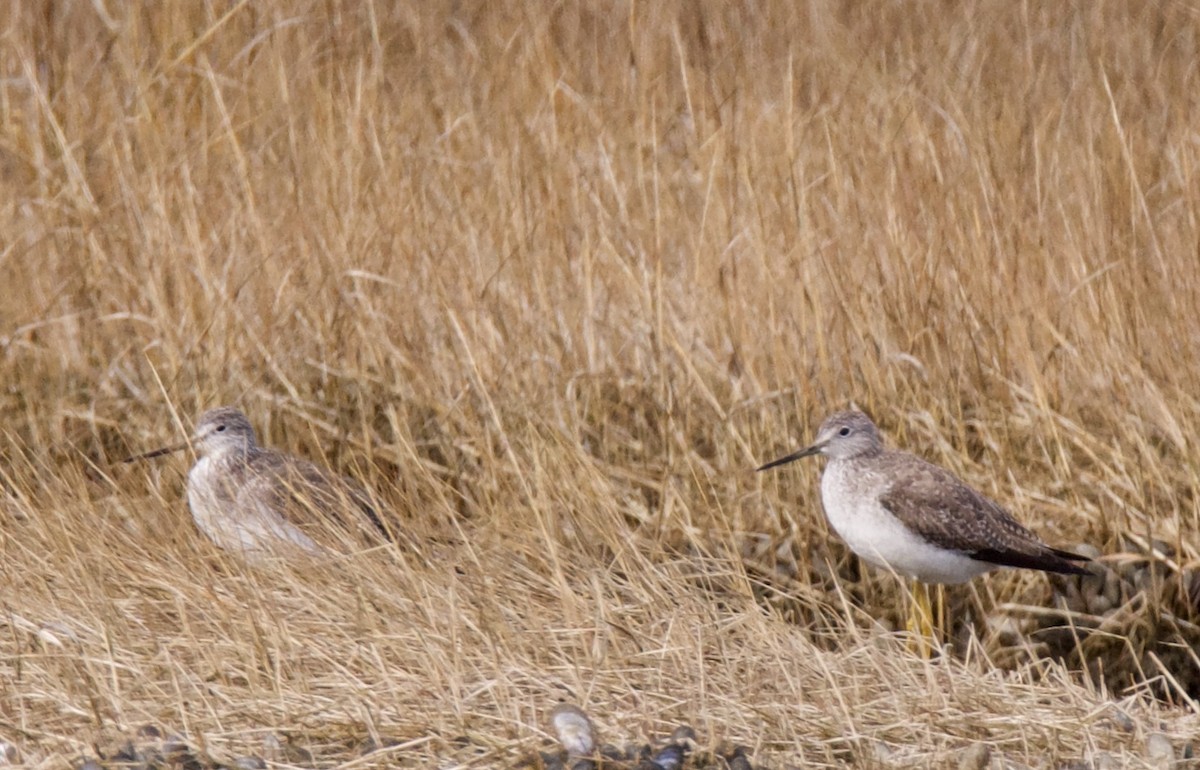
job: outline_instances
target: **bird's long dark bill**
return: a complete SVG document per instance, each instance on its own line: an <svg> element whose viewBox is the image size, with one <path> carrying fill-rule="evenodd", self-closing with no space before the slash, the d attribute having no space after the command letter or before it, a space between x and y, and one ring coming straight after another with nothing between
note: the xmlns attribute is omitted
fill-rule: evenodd
<svg viewBox="0 0 1200 770"><path fill-rule="evenodd" d="M798 451L763 465L756 469L758 471L764 471L782 465L801 459L805 457L817 454L821 451L822 446L817 444Z"/></svg>
<svg viewBox="0 0 1200 770"><path fill-rule="evenodd" d="M136 455L123 459L121 463L128 463L141 460L151 459L176 452L188 447L188 443L182 443L177 445L162 448L142 454Z"/></svg>

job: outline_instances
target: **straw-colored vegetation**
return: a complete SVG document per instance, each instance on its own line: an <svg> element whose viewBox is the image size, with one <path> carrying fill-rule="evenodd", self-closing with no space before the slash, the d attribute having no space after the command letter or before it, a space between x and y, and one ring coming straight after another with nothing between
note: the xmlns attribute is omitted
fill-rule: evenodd
<svg viewBox="0 0 1200 770"><path fill-rule="evenodd" d="M765 766L947 766L978 741L994 746L993 764L1141 763L1152 731L1182 747L1199 728L1200 664L1191 648L1200 546L1200 325L1200 17L1185 3L840 3L240 2L44 2L5 4L0 42L0 736L37 767L73 765L153 722L219 761L247 754L296 765L499 767L553 747L545 715L560 699L580 704L612 743L645 742L689 722L705 750L740 742ZM819 506L816 461L757 476L751 469L807 440L824 413L852 402L871 412L893 442L950 467L1060 547L1090 543L1104 553L1110 589L1005 571L951 592L951 651L928 663L893 633L904 598L894 578L861 567L829 534ZM224 402L244 409L265 441L355 476L387 500L401 543L348 558L255 570L216 550L193 528L182 492L187 458L120 466L122 456L181 440L201 410Z"/></svg>

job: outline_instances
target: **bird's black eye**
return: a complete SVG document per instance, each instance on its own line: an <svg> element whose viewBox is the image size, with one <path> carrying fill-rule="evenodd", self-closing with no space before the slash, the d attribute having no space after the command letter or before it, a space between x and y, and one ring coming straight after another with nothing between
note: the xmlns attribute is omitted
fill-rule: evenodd
<svg viewBox="0 0 1200 770"><path fill-rule="evenodd" d="M838 431L838 435L844 437L850 435L851 431L850 427L843 427Z"/></svg>
<svg viewBox="0 0 1200 770"><path fill-rule="evenodd" d="M216 426L216 432L222 432L226 430L226 426L223 424Z"/></svg>

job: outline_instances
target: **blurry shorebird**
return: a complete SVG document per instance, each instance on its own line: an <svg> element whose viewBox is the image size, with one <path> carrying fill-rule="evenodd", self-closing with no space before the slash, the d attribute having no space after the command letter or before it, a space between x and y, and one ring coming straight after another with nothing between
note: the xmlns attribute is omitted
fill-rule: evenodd
<svg viewBox="0 0 1200 770"><path fill-rule="evenodd" d="M189 507L198 529L218 547L252 560L296 551L321 554L336 526L346 531L358 542L379 542L389 537L365 492L352 481L333 474L301 458L260 446L246 416L232 406L210 409L200 417L190 443L195 446L199 459L188 474L187 493ZM188 442L128 458L125 462L156 457L186 449Z"/></svg>
<svg viewBox="0 0 1200 770"><path fill-rule="evenodd" d="M924 583L956 584L1001 567L1024 568L1064 574L1089 574L1079 563L1088 558L1050 546L1014 519L1004 508L966 484L953 474L910 453L885 448L880 433L868 416L856 410L835 413L822 422L813 445L757 468L761 471L820 453L829 459L821 478L821 498L830 525L858 556L870 563ZM928 622L931 616L926 596L922 610Z"/></svg>

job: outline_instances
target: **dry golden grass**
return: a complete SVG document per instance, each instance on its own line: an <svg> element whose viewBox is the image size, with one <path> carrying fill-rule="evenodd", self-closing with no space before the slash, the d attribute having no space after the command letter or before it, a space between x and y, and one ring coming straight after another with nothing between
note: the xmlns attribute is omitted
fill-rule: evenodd
<svg viewBox="0 0 1200 770"><path fill-rule="evenodd" d="M707 744L743 742L764 765L950 766L965 746L987 740L1003 758L1043 768L1107 752L1137 767L1147 732L1196 733L1197 657L1186 648L1186 585L1199 562L1200 224L1200 16L1185 3L617 3L362 3L338 0L130 4L45 1L4 5L0 87L0 487L0 733L34 766L63 767L151 721L182 733L217 759L261 753L268 735L312 752L318 765L504 767L549 744L544 715L560 698L580 703L614 742L660 736L689 721ZM998 573L957 594L957 655L927 664L886 631L901 601L894 580L856 567L825 527L816 492L817 464L760 477L750 469L805 440L826 412L856 400L897 443L953 468L1057 544L1094 543L1116 564L1146 564L1151 540L1169 550L1111 627L1050 660L1027 618L1055 601L1041 575ZM377 489L413 542L325 564L254 571L219 553L194 531L181 493L186 461L117 467L119 457L178 439L202 409L222 402L244 407L266 443L321 460ZM354 760L369 741L393 748ZM994 629L1017 618L1016 642Z"/></svg>

